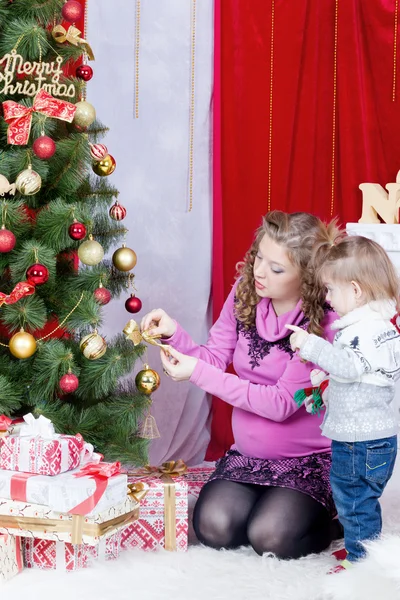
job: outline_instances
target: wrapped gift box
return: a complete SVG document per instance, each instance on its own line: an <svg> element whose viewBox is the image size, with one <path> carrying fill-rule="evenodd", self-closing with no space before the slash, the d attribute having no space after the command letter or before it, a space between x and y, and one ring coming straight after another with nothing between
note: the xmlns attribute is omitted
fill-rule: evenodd
<svg viewBox="0 0 400 600"><path fill-rule="evenodd" d="M149 490L140 507L140 518L123 532L122 548L135 547L147 550L162 548L169 550L186 551L188 544L188 535L192 530L189 520L202 487L214 470L214 465L189 468L179 476L168 476L168 471L174 473L174 464L172 460L166 468L159 470L153 467L153 475L144 476L139 473L139 479L133 474L129 474L129 481L144 481L149 485ZM171 490L175 491L171 499Z"/></svg>
<svg viewBox="0 0 400 600"><path fill-rule="evenodd" d="M47 506L1 499L0 504L0 532L12 534L18 536L78 544L84 543L92 546L96 545L103 539L119 531L138 518L139 514L139 500L141 495L132 496L125 493L125 498L123 502L108 508L92 516L75 515L53 511ZM145 492L146 487L143 483L143 489L142 496Z"/></svg>
<svg viewBox="0 0 400 600"><path fill-rule="evenodd" d="M84 543L80 545L57 541L47 540L35 538L22 538L22 544L24 564L26 568L33 568L70 571L74 571L84 568L90 567L96 559L110 560L118 558L121 548L121 536L124 530L120 530L106 538L104 538L95 546Z"/></svg>
<svg viewBox="0 0 400 600"><path fill-rule="evenodd" d="M99 465L87 465L76 470L53 476L36 475L6 470L0 470L0 498L9 499L30 503L45 505L50 509L59 512L90 515L99 513L124 501L127 493L127 474L96 474L96 469L106 471L114 466L107 463L99 463ZM89 471L93 466L93 472ZM115 472L119 471L117 466Z"/></svg>
<svg viewBox="0 0 400 600"><path fill-rule="evenodd" d="M0 535L0 581L6 581L12 578L22 570L23 565L21 551L21 539L10 535L6 534L4 535Z"/></svg>
<svg viewBox="0 0 400 600"><path fill-rule="evenodd" d="M10 435L0 438L0 468L10 470L45 475L55 475L78 468L84 455L84 442L81 436L59 436L54 439L48 439L38 436L29 436Z"/></svg>
<svg viewBox="0 0 400 600"><path fill-rule="evenodd" d="M148 487L147 494L140 504L140 517L137 521L123 531L121 544L122 548L140 548L146 550L154 550L160 548L171 550L185 551L187 547L188 531L188 486L183 476L171 476L166 473L159 472L154 467L153 474L145 475L141 474L135 475L129 474L129 483L144 482Z"/></svg>
<svg viewBox="0 0 400 600"><path fill-rule="evenodd" d="M15 433L9 434L12 428L17 428L17 424L3 415L0 418L0 428L6 429L6 434L0 440L0 469L45 475L56 475L76 468L88 460L93 453L93 446L84 442L81 435L71 436L56 434L52 422L41 414L37 419L30 413L23 417L23 422Z"/></svg>

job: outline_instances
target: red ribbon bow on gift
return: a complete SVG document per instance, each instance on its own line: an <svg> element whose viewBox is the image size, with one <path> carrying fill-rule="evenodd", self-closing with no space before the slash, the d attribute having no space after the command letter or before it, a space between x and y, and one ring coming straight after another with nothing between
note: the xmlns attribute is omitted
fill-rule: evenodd
<svg viewBox="0 0 400 600"><path fill-rule="evenodd" d="M97 464L93 463L89 463L80 469L74 476L78 478L86 476L92 477L96 485L95 493L68 512L72 514L85 515L90 513L97 505L108 486L108 479L121 472L121 462L116 462L114 463L101 463Z"/></svg>
<svg viewBox="0 0 400 600"><path fill-rule="evenodd" d="M26 282L19 282L8 296L4 292L0 292L0 308L4 304L9 305L15 303L21 299L26 296L32 295L35 291L35 286L25 281Z"/></svg>
<svg viewBox="0 0 400 600"><path fill-rule="evenodd" d="M0 415L0 431L7 431L12 422L12 419L4 415Z"/></svg>
<svg viewBox="0 0 400 600"><path fill-rule="evenodd" d="M60 119L68 122L72 122L76 111L76 106L69 102L54 98L47 92L41 88L37 94L33 102L33 106L27 107L14 101L9 100L3 102L4 119L9 125L7 135L8 143L15 145L24 145L28 143L31 127L33 112L38 112L46 116Z"/></svg>
<svg viewBox="0 0 400 600"><path fill-rule="evenodd" d="M95 478L107 479L121 472L121 462L116 462L114 463L88 463L77 472L74 477L92 476Z"/></svg>

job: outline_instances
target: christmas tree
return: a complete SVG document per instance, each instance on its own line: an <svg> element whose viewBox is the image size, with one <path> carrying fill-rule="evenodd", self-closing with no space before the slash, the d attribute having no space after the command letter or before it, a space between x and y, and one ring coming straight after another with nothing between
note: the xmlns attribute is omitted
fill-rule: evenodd
<svg viewBox="0 0 400 600"><path fill-rule="evenodd" d="M101 337L102 305L129 288L136 260L136 254L123 243L126 230L121 222L127 211L117 202L118 192L105 179L115 168L115 161L100 140L108 131L95 117L95 108L86 101L85 87L93 72L87 61L93 58L91 47L76 24L83 21L83 6L78 0L0 0L0 101L2 108L0 123L0 201L1 205L0 260L0 414L15 416L30 412L50 418L59 433L80 434L108 459L118 459L137 464L146 463L148 441L140 433L149 426L150 390L143 387L140 393L132 381L121 382L122 377L132 372L135 362L145 351L142 343L133 344L122 332L110 341ZM140 309L140 301L132 295L130 313ZM103 260L103 253L114 250L112 261Z"/></svg>

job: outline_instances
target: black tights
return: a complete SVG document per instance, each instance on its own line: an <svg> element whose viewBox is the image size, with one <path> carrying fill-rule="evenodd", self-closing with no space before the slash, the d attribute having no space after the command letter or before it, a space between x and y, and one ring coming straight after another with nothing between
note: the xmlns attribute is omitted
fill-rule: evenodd
<svg viewBox="0 0 400 600"><path fill-rule="evenodd" d="M250 544L259 555L270 551L280 558L297 558L313 553L319 553L328 547L334 537L331 519L327 511L322 505L306 494L290 489L239 483L225 480L213 480L203 487L194 511L193 524L198 539L206 545L219 549L223 548L230 549Z"/></svg>

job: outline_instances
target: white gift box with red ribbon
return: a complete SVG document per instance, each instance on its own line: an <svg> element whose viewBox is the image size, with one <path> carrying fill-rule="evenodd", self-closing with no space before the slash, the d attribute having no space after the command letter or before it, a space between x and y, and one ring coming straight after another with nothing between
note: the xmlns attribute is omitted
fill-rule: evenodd
<svg viewBox="0 0 400 600"><path fill-rule="evenodd" d="M37 419L31 414L23 416L25 423L21 425L16 435L6 435L0 438L0 469L45 475L56 475L76 468L90 460L93 454L93 446L84 442L81 435L70 436L56 434L52 422L42 415Z"/></svg>
<svg viewBox="0 0 400 600"><path fill-rule="evenodd" d="M78 469L53 476L48 476L4 470L0 470L0 498L45 505L50 509L58 512L89 516L119 504L125 500L127 493L127 476L120 473L120 463L89 463Z"/></svg>

